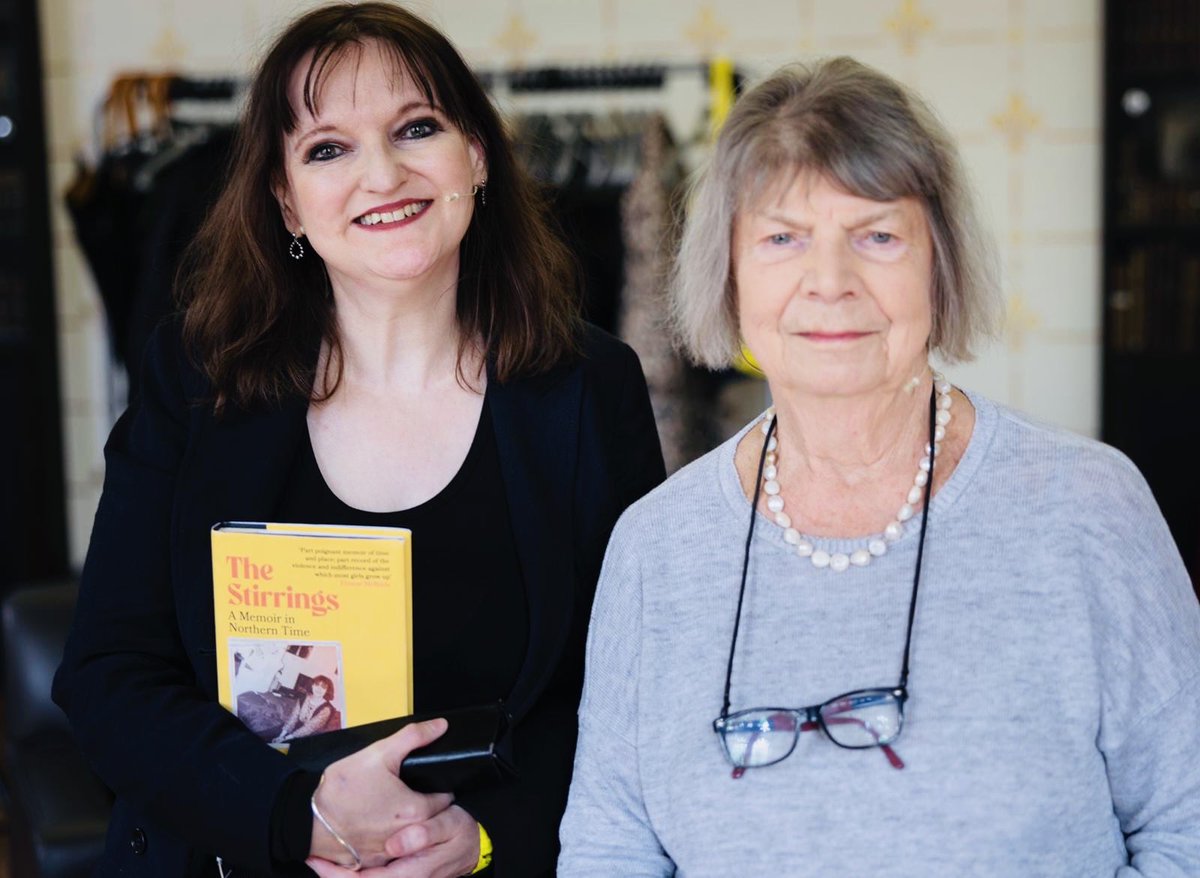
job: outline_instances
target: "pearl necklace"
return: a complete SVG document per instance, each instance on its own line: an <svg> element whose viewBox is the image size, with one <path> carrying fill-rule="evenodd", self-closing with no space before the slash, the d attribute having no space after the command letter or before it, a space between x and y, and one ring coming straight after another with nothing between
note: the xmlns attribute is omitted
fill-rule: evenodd
<svg viewBox="0 0 1200 878"><path fill-rule="evenodd" d="M882 533L868 540L865 546L848 553L831 553L815 548L813 542L791 526L791 520L785 511L778 475L777 460L777 437L770 432L775 418L774 406L767 410L761 428L763 434L769 436L763 474L763 490L767 496L767 507L774 515L774 521L784 532L784 539L802 557L807 557L814 567L831 569L837 572L845 571L851 565L862 567L867 566L873 558L886 554L889 545L901 539L904 534L904 524L914 516L914 504L919 503L930 476L931 465L929 442L925 446L925 454L920 461L914 482L894 519L887 525ZM934 456L941 453L941 443L951 418L952 388L941 373L933 372L933 378L937 395L934 440Z"/></svg>

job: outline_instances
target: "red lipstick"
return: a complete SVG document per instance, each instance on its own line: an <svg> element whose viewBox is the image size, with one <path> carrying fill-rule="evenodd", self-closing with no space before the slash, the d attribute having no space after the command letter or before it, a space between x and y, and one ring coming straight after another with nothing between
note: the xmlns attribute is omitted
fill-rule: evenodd
<svg viewBox="0 0 1200 878"><path fill-rule="evenodd" d="M354 220L354 225L368 231L388 229L411 223L423 215L432 203L432 199L418 199L408 198L370 208Z"/></svg>

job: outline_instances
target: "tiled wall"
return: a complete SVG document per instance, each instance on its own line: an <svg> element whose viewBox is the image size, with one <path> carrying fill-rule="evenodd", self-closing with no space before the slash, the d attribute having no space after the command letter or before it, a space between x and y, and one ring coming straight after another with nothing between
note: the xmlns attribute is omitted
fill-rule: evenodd
<svg viewBox="0 0 1200 878"><path fill-rule="evenodd" d="M722 52L750 73L765 73L782 62L818 55L849 53L910 83L931 101L959 140L1001 252L1009 317L1006 337L975 363L949 370L955 381L1066 427L1094 436L1099 425L1100 0L519 0L424 0L410 5L448 32L472 62L491 69L519 64L700 60ZM282 21L314 3L274 0L40 0L45 61L60 328L72 558L81 561L102 478L101 450L121 388L114 389L98 298L60 202L77 154L94 153L94 111L115 73L136 69L173 70L200 75L244 75ZM671 91L676 120L699 112L698 89Z"/></svg>

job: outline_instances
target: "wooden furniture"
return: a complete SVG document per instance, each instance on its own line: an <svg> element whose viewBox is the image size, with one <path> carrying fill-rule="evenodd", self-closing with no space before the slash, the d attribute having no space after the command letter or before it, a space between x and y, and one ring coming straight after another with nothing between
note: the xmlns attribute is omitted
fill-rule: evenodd
<svg viewBox="0 0 1200 878"><path fill-rule="evenodd" d="M5 669L3 687L5 720L1 735L3 760L1 773L8 803L10 864L12 878L87 878L102 853L113 796L93 774L76 745L65 716L50 699L51 680L61 658L73 614L78 588L74 581L66 580L13 590L0 604L0 637L4 644Z"/></svg>
<svg viewBox="0 0 1200 878"><path fill-rule="evenodd" d="M37 580L66 573L67 561L55 305L52 279L46 143L44 134L41 69L36 0L0 0L0 487L0 595L14 582Z"/></svg>
<svg viewBox="0 0 1200 878"><path fill-rule="evenodd" d="M1128 454L1146 476L1196 582L1200 573L1200 4L1194 0L1106 0L1105 47L1103 284L1105 295L1103 366L1102 438Z"/></svg>

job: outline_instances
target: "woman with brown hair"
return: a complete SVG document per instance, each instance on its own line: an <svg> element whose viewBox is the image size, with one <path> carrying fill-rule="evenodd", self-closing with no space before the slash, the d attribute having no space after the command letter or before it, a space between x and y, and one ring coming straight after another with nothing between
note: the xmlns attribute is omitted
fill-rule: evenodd
<svg viewBox="0 0 1200 878"><path fill-rule="evenodd" d="M285 874L306 862L323 876L363 867L387 876L458 876L491 867L499 876L551 875L573 753L585 626L605 541L619 512L664 477L642 371L631 350L578 320L572 263L518 166L494 109L449 41L420 19L386 2L322 6L298 19L277 39L252 81L226 188L191 250L182 282L185 316L158 331L147 353L141 397L117 424L106 450L106 480L82 582L78 616L54 690L91 762L118 796L100 875ZM419 724L332 765L322 777L303 771L244 727L216 701L209 528L224 519L404 526L414 531L414 707L423 714L502 699L511 715L517 782L451 797L412 792L396 776L404 755L441 734L444 721Z"/></svg>
<svg viewBox="0 0 1200 878"><path fill-rule="evenodd" d="M288 717L273 743L281 743L294 738L306 737L320 732L336 730L341 727L340 715L333 702L335 692L333 684L328 676L318 675L312 679L309 690L296 700Z"/></svg>

